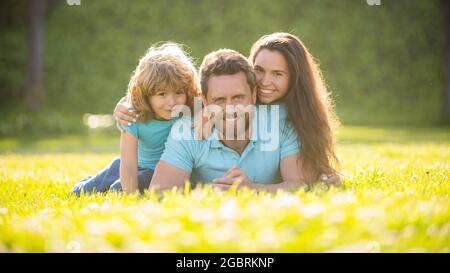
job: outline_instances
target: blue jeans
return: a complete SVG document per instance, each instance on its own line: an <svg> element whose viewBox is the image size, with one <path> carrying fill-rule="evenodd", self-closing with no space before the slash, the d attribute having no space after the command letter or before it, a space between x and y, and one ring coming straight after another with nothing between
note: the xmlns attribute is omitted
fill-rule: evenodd
<svg viewBox="0 0 450 273"><path fill-rule="evenodd" d="M83 191L86 194L90 193L94 193L110 191L122 191L120 180L120 157L117 157L105 168L99 172L94 176L89 176L85 178L75 185L71 191L79 197ZM153 175L153 170L144 168L138 168L138 187L140 192L143 193L145 189L149 189L150 182Z"/></svg>

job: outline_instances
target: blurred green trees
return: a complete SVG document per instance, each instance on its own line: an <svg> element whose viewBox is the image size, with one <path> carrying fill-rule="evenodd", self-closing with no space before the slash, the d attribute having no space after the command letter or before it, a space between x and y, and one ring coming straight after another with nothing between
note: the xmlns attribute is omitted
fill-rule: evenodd
<svg viewBox="0 0 450 273"><path fill-rule="evenodd" d="M128 80L140 57L152 43L169 40L185 44L198 64L207 52L225 47L233 48L247 55L253 42L262 35L277 31L291 32L299 36L320 63L329 87L337 103L337 111L343 123L382 125L436 125L441 123L446 76L444 22L441 1L382 0L380 6L369 6L365 0L295 0L273 1L266 0L244 1L233 0L225 1L176 0L164 1L95 1L81 0L81 6L70 6L64 1L48 0L45 18L44 62L46 102L40 113L31 114L23 104L25 81L26 52L25 7L24 1L5 0L0 5L0 102L1 110L0 135L12 135L22 132L66 132L80 130L82 113L111 113L116 101L125 93Z"/></svg>

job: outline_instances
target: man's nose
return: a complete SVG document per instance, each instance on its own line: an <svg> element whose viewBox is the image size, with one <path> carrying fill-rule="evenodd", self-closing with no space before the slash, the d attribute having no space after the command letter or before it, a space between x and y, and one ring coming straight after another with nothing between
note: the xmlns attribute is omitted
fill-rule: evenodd
<svg viewBox="0 0 450 273"><path fill-rule="evenodd" d="M242 104L238 102L236 102L230 101L230 102L226 104L223 110L225 112L231 114L231 113L235 113L239 107L240 106L242 106Z"/></svg>
<svg viewBox="0 0 450 273"><path fill-rule="evenodd" d="M225 107L228 105L233 105L233 101L232 98L226 98L226 100L224 106Z"/></svg>

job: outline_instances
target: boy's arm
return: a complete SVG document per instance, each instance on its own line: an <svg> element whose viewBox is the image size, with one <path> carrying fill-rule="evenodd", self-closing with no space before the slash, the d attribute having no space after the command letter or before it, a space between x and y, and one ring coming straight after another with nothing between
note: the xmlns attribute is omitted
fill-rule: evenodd
<svg viewBox="0 0 450 273"><path fill-rule="evenodd" d="M173 137L172 133L170 133L165 144L165 149L155 169L150 185L149 189L166 190L171 189L175 187L184 188L185 181L189 180L194 167L195 160L193 155L198 153L197 149L194 148L195 141L179 139ZM173 125L172 130L175 128L186 125L189 130L192 124L184 124L182 119Z"/></svg>
<svg viewBox="0 0 450 273"><path fill-rule="evenodd" d="M123 191L128 194L134 192L138 190L137 161L137 138L128 132L124 130L121 134L121 138L120 151L121 156L120 171L120 181Z"/></svg>

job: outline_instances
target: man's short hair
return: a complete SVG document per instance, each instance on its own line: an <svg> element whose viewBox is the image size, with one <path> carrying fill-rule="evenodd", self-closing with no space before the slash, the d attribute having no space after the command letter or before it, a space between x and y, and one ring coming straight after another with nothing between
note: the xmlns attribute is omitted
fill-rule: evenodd
<svg viewBox="0 0 450 273"><path fill-rule="evenodd" d="M217 76L224 75L232 75L236 74L240 72L244 72L248 84L252 93L254 89L256 84L255 74L252 67L248 60L244 56L238 52L234 50L228 49L221 49L212 52L205 56L200 67L200 75L201 89L202 93L206 98L208 91L207 85L209 78L213 75Z"/></svg>

